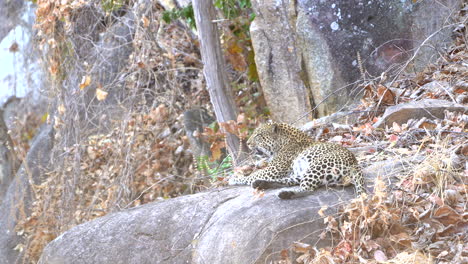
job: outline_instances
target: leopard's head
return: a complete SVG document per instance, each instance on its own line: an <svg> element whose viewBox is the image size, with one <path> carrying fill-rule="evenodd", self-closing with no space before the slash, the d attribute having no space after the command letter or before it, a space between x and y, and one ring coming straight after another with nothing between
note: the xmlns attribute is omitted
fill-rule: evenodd
<svg viewBox="0 0 468 264"><path fill-rule="evenodd" d="M258 151L267 156L270 157L281 149L282 140L280 140L282 135L282 124L274 123L266 123L268 124L263 124L259 127L255 129L253 133L247 142L248 147L252 150Z"/></svg>

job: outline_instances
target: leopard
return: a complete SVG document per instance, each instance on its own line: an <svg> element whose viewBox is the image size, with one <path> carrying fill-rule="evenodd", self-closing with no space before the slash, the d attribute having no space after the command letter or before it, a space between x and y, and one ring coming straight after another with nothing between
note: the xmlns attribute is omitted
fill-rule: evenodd
<svg viewBox="0 0 468 264"><path fill-rule="evenodd" d="M353 184L357 195L365 193L364 179L362 171L354 154L348 149L338 144L313 140L306 132L286 123L265 123L256 128L248 140L247 145L251 150L268 158L268 163L266 167L256 170L247 176L237 172L228 179L228 185L250 185L254 188L261 190L282 187L276 195L281 199L291 199L308 195L321 186L348 186Z"/></svg>

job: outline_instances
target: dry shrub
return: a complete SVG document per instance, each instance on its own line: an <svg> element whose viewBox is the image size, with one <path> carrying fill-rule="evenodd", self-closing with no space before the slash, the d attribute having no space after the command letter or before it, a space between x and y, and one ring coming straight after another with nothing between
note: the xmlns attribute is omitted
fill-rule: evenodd
<svg viewBox="0 0 468 264"><path fill-rule="evenodd" d="M326 230L339 239L339 243L332 247L319 250L310 249L305 252L295 251L302 254L297 261L301 263L434 263L466 263L468 259L468 236L466 232L468 221L466 217L467 191L466 187L467 179L466 171L454 170L450 165L451 149L447 147L446 141L436 145L436 150L414 169L414 173L401 181L398 187L390 191L380 177L375 180L374 194L357 198L343 208L337 216L328 216L324 219L327 226Z"/></svg>
<svg viewBox="0 0 468 264"><path fill-rule="evenodd" d="M13 105L11 112L11 120L6 120L9 129L8 133L11 138L14 147L14 151L19 160L23 161L29 150L31 142L41 125L45 122L47 115L44 102L40 102L44 98L35 99L40 101L35 103L34 99L25 98L19 99L12 96L6 104L12 103Z"/></svg>
<svg viewBox="0 0 468 264"><path fill-rule="evenodd" d="M41 179L31 186L33 196L30 211L23 213L18 220L16 231L25 238L24 242L17 245L15 249L24 252L22 263L36 263L46 244L62 233L74 226L112 212L150 202L195 192L208 187L201 184L210 182L204 180L192 165L192 157L183 127L182 115L184 110L193 106L209 108L209 100L203 85L198 47L190 30L180 24L162 24L160 18L163 9L158 4L149 2L141 19L136 21L138 25L132 42L133 52L113 80L93 88L97 80L87 75L81 84L73 86L73 78L82 76L70 76L65 80L61 78L71 74L76 75L80 65L87 65L73 51L61 49L63 43L69 43L71 38L84 38L73 30L81 26L69 19L84 6L99 6L101 1L84 2L78 1L55 2L46 0L39 2L37 23L42 39L41 45L48 46L48 57L49 71L56 83L49 92L56 98L57 112L50 121L54 124L55 136L51 170ZM64 34L58 25L63 24L68 33ZM109 20L116 18L109 14ZM90 103L89 96L95 97ZM88 67L100 67L95 64Z"/></svg>
<svg viewBox="0 0 468 264"><path fill-rule="evenodd" d="M188 142L181 130L181 123L173 117L165 105L161 105L147 113L138 113L108 134L90 136L85 144L76 145L68 149L64 154L62 167L49 173L45 181L39 185L32 185L35 200L32 205L32 213L17 224L18 233L25 236L28 244L19 246L27 249L26 258L37 260L44 246L58 235L76 225L104 215L109 212L131 207L160 199L165 199L183 194L192 193L205 187L196 184L200 179L194 178L195 173L192 167L192 157L188 150Z"/></svg>

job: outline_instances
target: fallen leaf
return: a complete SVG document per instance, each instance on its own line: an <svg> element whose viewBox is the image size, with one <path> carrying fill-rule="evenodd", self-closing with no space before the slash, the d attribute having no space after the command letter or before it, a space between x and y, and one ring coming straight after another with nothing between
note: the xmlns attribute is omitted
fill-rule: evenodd
<svg viewBox="0 0 468 264"><path fill-rule="evenodd" d="M138 63L137 61L137 66L141 69L142 69L146 67L145 63L144 63L140 61Z"/></svg>
<svg viewBox="0 0 468 264"><path fill-rule="evenodd" d="M444 203L442 199L438 196L434 194L432 194L427 198L431 201L440 206L443 206Z"/></svg>
<svg viewBox="0 0 468 264"><path fill-rule="evenodd" d="M234 120L230 120L226 122L220 122L219 125L227 132L234 135L237 135L238 129L238 127Z"/></svg>
<svg viewBox="0 0 468 264"><path fill-rule="evenodd" d="M388 259L384 252L380 250L376 250L374 253L374 259L379 262L383 262L388 260Z"/></svg>
<svg viewBox="0 0 468 264"><path fill-rule="evenodd" d="M377 88L377 94L379 95L381 102L387 105L394 105L395 103L395 94L389 89L383 85L381 84L379 84Z"/></svg>
<svg viewBox="0 0 468 264"><path fill-rule="evenodd" d="M13 53L17 52L19 50L19 46L17 42L15 42L9 47L9 51Z"/></svg>
<svg viewBox="0 0 468 264"><path fill-rule="evenodd" d="M462 218L455 210L448 206L443 206L439 208L434 212L434 218L446 226L453 224L457 224Z"/></svg>
<svg viewBox="0 0 468 264"><path fill-rule="evenodd" d="M241 124L245 123L246 119L246 117L244 113L240 114L239 114L237 118L237 124Z"/></svg>
<svg viewBox="0 0 468 264"><path fill-rule="evenodd" d="M148 27L150 23L149 19L145 16L142 17L143 27L147 28Z"/></svg>
<svg viewBox="0 0 468 264"><path fill-rule="evenodd" d="M221 153L222 155L221 149L225 147L225 145L224 141L216 141L211 144L210 149L212 154L210 160L210 161L214 161L219 159L221 157Z"/></svg>
<svg viewBox="0 0 468 264"><path fill-rule="evenodd" d="M231 64L236 71L242 72L246 70L247 64L243 55L243 51L242 47L239 46L237 42L233 41L229 41L229 42L226 55L227 59Z"/></svg>
<svg viewBox="0 0 468 264"><path fill-rule="evenodd" d="M108 94L109 93L99 88L97 88L96 91L96 96L97 100L101 101L105 100Z"/></svg>
<svg viewBox="0 0 468 264"><path fill-rule="evenodd" d="M398 123L395 122L394 121L392 126L394 131L398 133L402 132L402 128L401 127Z"/></svg>
<svg viewBox="0 0 468 264"><path fill-rule="evenodd" d="M373 87L373 84L370 83L368 84L364 87L364 92L363 99L369 99L373 101L373 98L375 94Z"/></svg>
<svg viewBox="0 0 468 264"><path fill-rule="evenodd" d="M389 138L389 142L396 143L398 141L399 137L396 135L393 134L388 137Z"/></svg>
<svg viewBox="0 0 468 264"><path fill-rule="evenodd" d="M423 128L425 129L432 130L436 128L437 126L437 124L430 122L422 122L419 126L419 128Z"/></svg>
<svg viewBox="0 0 468 264"><path fill-rule="evenodd" d="M293 245L293 251L297 253L308 253L311 249L312 251L312 246L310 244L298 242L294 242Z"/></svg>
<svg viewBox="0 0 468 264"><path fill-rule="evenodd" d="M82 90L88 86L90 85L91 81L91 77L89 76L83 76L82 79L81 84L80 82L79 88Z"/></svg>
<svg viewBox="0 0 468 264"><path fill-rule="evenodd" d="M62 104L60 104L57 109L58 110L58 114L60 115L64 115L64 114L66 110L65 106Z"/></svg>
<svg viewBox="0 0 468 264"><path fill-rule="evenodd" d="M253 194L254 198L256 199L263 198L265 194L266 193L262 190L254 189Z"/></svg>
<svg viewBox="0 0 468 264"><path fill-rule="evenodd" d="M322 217L325 217L324 211L329 207L326 206L322 206L317 213Z"/></svg>

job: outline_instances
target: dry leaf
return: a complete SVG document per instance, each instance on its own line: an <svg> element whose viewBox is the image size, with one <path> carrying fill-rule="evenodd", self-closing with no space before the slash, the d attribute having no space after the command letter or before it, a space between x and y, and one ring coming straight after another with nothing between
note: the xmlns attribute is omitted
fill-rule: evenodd
<svg viewBox="0 0 468 264"><path fill-rule="evenodd" d="M147 28L149 26L150 22L150 20L145 16L142 17L143 27Z"/></svg>
<svg viewBox="0 0 468 264"><path fill-rule="evenodd" d="M246 121L246 117L244 113L240 114L239 114L237 118L237 124L244 124Z"/></svg>
<svg viewBox="0 0 468 264"><path fill-rule="evenodd" d="M377 93L381 99L379 100L383 101L381 102L387 105L394 105L395 103L395 94L389 89L383 85L379 84L377 88Z"/></svg>
<svg viewBox="0 0 468 264"><path fill-rule="evenodd" d="M243 55L243 49L234 41L230 41L230 43L228 44L226 56L228 61L230 62L235 70L241 72L245 71L247 67L247 64Z"/></svg>
<svg viewBox="0 0 468 264"><path fill-rule="evenodd" d="M398 141L399 137L396 135L393 134L388 137L388 138L390 142L395 143Z"/></svg>
<svg viewBox="0 0 468 264"><path fill-rule="evenodd" d="M19 46L17 42L15 42L10 46L9 51L13 53L18 51L19 50Z"/></svg>
<svg viewBox="0 0 468 264"><path fill-rule="evenodd" d="M226 122L220 122L219 125L227 132L231 134L236 135L238 134L238 127L234 120L230 120Z"/></svg>
<svg viewBox="0 0 468 264"><path fill-rule="evenodd" d="M66 109L64 105L62 104L60 104L57 109L58 110L58 114L61 115L63 115L65 113Z"/></svg>
<svg viewBox="0 0 468 264"><path fill-rule="evenodd" d="M219 159L221 157L221 153L222 155L221 149L225 147L225 145L224 141L216 141L211 144L210 149L212 154L210 160L210 161L214 161Z"/></svg>
<svg viewBox="0 0 468 264"><path fill-rule="evenodd" d="M99 88L96 89L96 94L97 100L101 101L105 100L108 94L109 93Z"/></svg>
<svg viewBox="0 0 468 264"><path fill-rule="evenodd" d="M317 212L321 217L325 217L324 211L329 207L325 206L322 206L321 209L320 208L318 212Z"/></svg>
<svg viewBox="0 0 468 264"><path fill-rule="evenodd" d="M253 194L255 199L263 198L265 194L264 190L262 190L254 189Z"/></svg>
<svg viewBox="0 0 468 264"><path fill-rule="evenodd" d="M137 63L137 66L141 69L145 68L146 65L144 65L146 64L140 61Z"/></svg>
<svg viewBox="0 0 468 264"><path fill-rule="evenodd" d="M288 250L287 249L283 249L282 251L281 249L280 256L281 254L281 259L283 259L283 260L288 258L289 256Z"/></svg>
<svg viewBox="0 0 468 264"><path fill-rule="evenodd" d="M436 128L437 126L438 125L432 122L422 122L419 126L419 128L423 128L425 129L432 130Z"/></svg>
<svg viewBox="0 0 468 264"><path fill-rule="evenodd" d="M83 76L82 79L81 84L80 82L79 88L82 90L88 86L90 85L91 81L91 77L87 75L88 76Z"/></svg>
<svg viewBox="0 0 468 264"><path fill-rule="evenodd" d="M395 122L394 121L392 126L394 131L398 133L402 132L402 128L401 127L398 123Z"/></svg>
<svg viewBox="0 0 468 264"><path fill-rule="evenodd" d="M436 219L446 226L453 224L457 224L462 218L455 210L448 206L442 206L436 210L434 214L434 218Z"/></svg>
<svg viewBox="0 0 468 264"><path fill-rule="evenodd" d="M293 251L297 253L307 253L312 250L312 246L308 244L299 242L294 242L293 245Z"/></svg>
<svg viewBox="0 0 468 264"><path fill-rule="evenodd" d="M56 61L51 59L49 62L49 66L50 65L48 69L51 74L52 75L56 75L58 72L59 63Z"/></svg>
<svg viewBox="0 0 468 264"><path fill-rule="evenodd" d="M363 98L365 99L369 99L373 101L373 98L375 94L373 87L373 85L371 84L367 84L364 88L364 93Z"/></svg>

